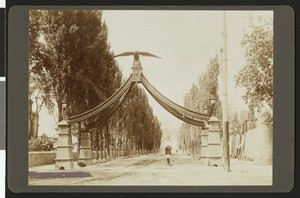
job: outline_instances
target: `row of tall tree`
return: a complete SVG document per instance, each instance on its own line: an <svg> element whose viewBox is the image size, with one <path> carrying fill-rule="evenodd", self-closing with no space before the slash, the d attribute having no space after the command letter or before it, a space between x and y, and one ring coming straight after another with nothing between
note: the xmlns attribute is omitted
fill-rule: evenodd
<svg viewBox="0 0 300 198"><path fill-rule="evenodd" d="M62 102L66 101L68 105L68 114L73 115L91 108L99 104L99 100L104 100L104 98L100 98L93 88L94 85L98 86L102 92L104 96L108 96L115 92L121 83L122 75L110 51L110 47L107 41L107 25L101 20L101 11L57 10L31 10L29 14L30 24L29 28L30 48L30 80L32 87L38 85L38 90L41 90L42 100L50 111L56 106L58 109L58 121L62 121Z"/></svg>
<svg viewBox="0 0 300 198"><path fill-rule="evenodd" d="M38 95L38 103L45 105L51 114L57 107L58 117L58 122L63 119L62 103L67 102L66 116L72 116L84 112L100 104L116 92L123 82L122 79L122 73L118 65L115 61L108 42L108 32L106 24L102 19L102 12L97 10L30 10L29 15L30 22L29 29L30 48L29 55L30 71L29 90L29 98L33 98ZM105 123L98 127L92 130L93 143L94 149L99 150L106 151L109 160L111 151L124 149L129 152L134 148L142 150L149 150L155 148L159 148L161 133L160 124L149 106L146 94L136 85L134 85L121 108ZM77 129L76 125L73 129Z"/></svg>
<svg viewBox="0 0 300 198"><path fill-rule="evenodd" d="M192 86L184 98L184 107L198 112L203 113L206 108L209 114L211 114L221 119L222 119L221 101L220 101L218 93L218 81L219 69L220 65L217 54L213 57L212 57L206 68L206 70L199 76L198 80L198 84L193 84ZM201 128L185 123L183 123L179 130L180 136L180 147L185 152L189 154L200 154L201 150L201 136L202 132ZM215 99L216 103L212 105L211 103L211 99Z"/></svg>
<svg viewBox="0 0 300 198"><path fill-rule="evenodd" d="M110 118L110 122L103 126L101 126L94 130L92 136L92 144L93 150L97 152L96 159L110 159L122 156L129 156L143 154L147 154L151 152L157 152L160 147L162 134L161 125L157 117L153 114L153 110L149 105L145 91L136 84L134 84L124 102L114 115Z"/></svg>

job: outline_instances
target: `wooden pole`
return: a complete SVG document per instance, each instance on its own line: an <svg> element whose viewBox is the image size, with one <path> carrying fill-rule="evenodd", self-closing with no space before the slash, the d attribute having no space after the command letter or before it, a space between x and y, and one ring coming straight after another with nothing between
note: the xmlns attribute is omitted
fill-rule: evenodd
<svg viewBox="0 0 300 198"><path fill-rule="evenodd" d="M223 121L223 150L224 164L224 168L226 172L230 172L230 167L229 148L229 133L228 128L229 124L228 119L228 113L227 84L227 41L226 22L226 13L224 10L223 15L223 42L222 59L223 57L222 63L223 61L222 70L223 97L222 100L222 111L223 117L222 115Z"/></svg>

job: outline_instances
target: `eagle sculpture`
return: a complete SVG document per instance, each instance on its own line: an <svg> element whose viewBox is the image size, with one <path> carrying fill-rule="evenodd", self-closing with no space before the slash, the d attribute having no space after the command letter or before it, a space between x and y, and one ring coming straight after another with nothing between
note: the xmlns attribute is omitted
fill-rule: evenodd
<svg viewBox="0 0 300 198"><path fill-rule="evenodd" d="M134 59L133 66L141 66L141 64L139 58L140 55L145 56L159 58L161 59L162 58L148 52L142 52L136 51L134 52L126 52L119 54L113 57L128 56L133 55Z"/></svg>

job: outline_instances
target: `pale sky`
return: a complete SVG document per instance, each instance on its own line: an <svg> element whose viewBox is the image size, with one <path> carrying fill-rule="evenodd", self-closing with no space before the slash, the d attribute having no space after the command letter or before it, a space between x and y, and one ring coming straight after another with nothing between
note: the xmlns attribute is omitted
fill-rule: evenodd
<svg viewBox="0 0 300 198"><path fill-rule="evenodd" d="M111 50L116 54L128 51L144 51L149 52L163 58L159 59L148 57L139 57L143 68L143 73L152 85L165 96L180 105L183 105L183 97L189 90L194 82L198 84L198 77L204 71L211 58L217 54L222 47L223 11L163 11L107 10L103 12L103 18L106 22L108 27L108 38L111 46ZM242 88L236 88L233 80L235 75L245 63L244 54L244 50L240 44L245 31L249 24L248 17L250 13L249 11L226 11L227 21L227 33L228 37L227 42L228 64L228 103L230 108L239 111L246 108L245 104L241 98L242 92ZM170 130L175 132L181 126L182 122L166 111L148 94L149 102L158 118L162 124L162 128ZM44 132L52 136L55 132L54 129L56 126L54 119L47 116L45 107L40 114L40 134ZM118 57L117 61L122 71L124 77L128 77L131 71L133 57ZM250 11L255 16L272 17L273 11Z"/></svg>

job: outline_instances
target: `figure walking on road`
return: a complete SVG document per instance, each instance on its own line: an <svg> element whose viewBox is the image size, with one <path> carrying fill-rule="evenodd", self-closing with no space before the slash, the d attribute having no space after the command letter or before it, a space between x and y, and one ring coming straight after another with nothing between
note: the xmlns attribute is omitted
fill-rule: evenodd
<svg viewBox="0 0 300 198"><path fill-rule="evenodd" d="M170 160L171 152L171 148L172 147L169 146L165 147L165 152L167 160L168 165L170 165Z"/></svg>

